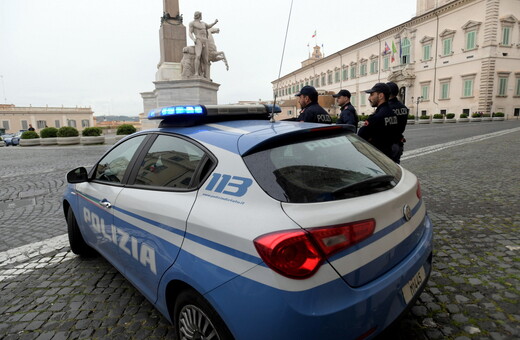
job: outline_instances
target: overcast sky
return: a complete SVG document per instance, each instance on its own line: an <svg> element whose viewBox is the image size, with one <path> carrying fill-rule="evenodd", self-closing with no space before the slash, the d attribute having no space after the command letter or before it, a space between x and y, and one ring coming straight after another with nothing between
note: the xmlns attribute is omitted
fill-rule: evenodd
<svg viewBox="0 0 520 340"><path fill-rule="evenodd" d="M143 111L141 92L152 91L159 58L159 30L163 7L163 0L0 0L0 102L22 106L41 106L92 107L96 115L136 115ZM211 74L214 82L221 84L218 94L218 104L236 103L241 100L272 100L271 80L277 80L291 0L179 0L181 13L187 28L196 10L203 12L203 22L211 23L217 18L220 32L215 38L218 50L225 52L231 68L226 72L223 62L212 63ZM362 1L342 0L294 0L281 76L299 68L302 61L308 58L309 46L322 45L326 56L408 20L415 16L416 0L387 1L383 0ZM194 44L188 37L188 45ZM317 37L311 38L316 30Z"/></svg>

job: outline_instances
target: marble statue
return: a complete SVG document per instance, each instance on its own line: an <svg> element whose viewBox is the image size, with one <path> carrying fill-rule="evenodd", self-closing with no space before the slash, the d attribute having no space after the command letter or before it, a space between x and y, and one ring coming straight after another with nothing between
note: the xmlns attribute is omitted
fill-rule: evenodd
<svg viewBox="0 0 520 340"><path fill-rule="evenodd" d="M194 41L195 45L194 76L196 77L200 76L205 78L209 78L209 63L208 34L209 36L208 30L214 26L218 22L217 18L214 23L208 24L202 21L202 13L198 11L194 15L194 19L189 25L189 37Z"/></svg>
<svg viewBox="0 0 520 340"><path fill-rule="evenodd" d="M189 25L189 35L196 45L183 48L183 56L181 62L181 73L182 79L197 78L205 78L210 80L210 66L212 62L220 61L224 61L227 70L229 70L228 62L223 51L218 51L212 34L220 33L220 29L212 27L219 21L217 20L211 24L207 24L202 21L202 15L198 10L194 15L194 20Z"/></svg>

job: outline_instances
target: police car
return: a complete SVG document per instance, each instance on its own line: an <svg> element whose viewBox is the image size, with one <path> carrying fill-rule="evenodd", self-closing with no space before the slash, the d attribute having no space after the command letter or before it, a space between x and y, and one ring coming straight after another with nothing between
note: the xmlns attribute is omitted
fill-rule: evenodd
<svg viewBox="0 0 520 340"><path fill-rule="evenodd" d="M432 267L432 224L427 215L417 177L393 162L343 125L326 125L269 119L280 108L267 106L169 106L151 111L148 118L163 120L158 128L135 133L115 144L88 172L83 166L67 173L68 186L62 199L71 248L74 253L87 256L98 252L109 261L175 325L181 339L348 339L372 338L382 331L413 303L425 286Z"/></svg>

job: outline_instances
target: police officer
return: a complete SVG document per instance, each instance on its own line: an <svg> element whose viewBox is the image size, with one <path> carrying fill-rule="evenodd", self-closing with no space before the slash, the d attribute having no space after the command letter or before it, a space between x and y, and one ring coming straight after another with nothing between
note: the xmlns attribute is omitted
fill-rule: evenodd
<svg viewBox="0 0 520 340"><path fill-rule="evenodd" d="M351 93L347 90L341 89L337 94L333 95L337 103L340 107L341 111L340 115L337 121L337 124L349 124L354 126L356 132L358 125L358 118L356 110L350 101Z"/></svg>
<svg viewBox="0 0 520 340"><path fill-rule="evenodd" d="M400 164L400 159L404 149L404 144L406 141L403 134L405 130L407 122L407 118L409 113L409 109L402 103L396 98L399 92L398 86L393 82L386 82L390 89L389 103L388 101L390 107L397 116L398 126L398 130L399 134L395 142L392 147L392 158L396 163Z"/></svg>
<svg viewBox="0 0 520 340"><path fill-rule="evenodd" d="M331 124L332 120L330 116L318 103L318 93L314 87L310 86L304 86L295 96L299 97L298 99L301 109L299 116L297 120L301 122L309 122Z"/></svg>
<svg viewBox="0 0 520 340"><path fill-rule="evenodd" d="M371 89L364 91L370 95L368 99L372 107L376 107L375 112L369 116L362 127L358 130L358 135L370 143L386 155L391 158L392 154L392 147L398 135L398 128L397 117L388 104L388 100L390 92L390 88L384 83L376 83Z"/></svg>

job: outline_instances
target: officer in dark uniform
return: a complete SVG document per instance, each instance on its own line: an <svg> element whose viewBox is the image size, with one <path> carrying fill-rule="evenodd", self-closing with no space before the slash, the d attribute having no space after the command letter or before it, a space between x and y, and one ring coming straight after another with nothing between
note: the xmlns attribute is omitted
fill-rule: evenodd
<svg viewBox="0 0 520 340"><path fill-rule="evenodd" d="M298 100L301 107L302 108L298 117L297 120L301 122L311 122L318 123L331 124L332 120L330 116L318 103L318 93L314 87L310 86L304 86L295 96L299 97Z"/></svg>
<svg viewBox="0 0 520 340"><path fill-rule="evenodd" d="M357 131L358 123L358 118L356 110L350 101L351 94L348 90L343 89L333 96L336 100L337 104L340 106L341 112L336 124L349 124L355 126L355 132Z"/></svg>
<svg viewBox="0 0 520 340"><path fill-rule="evenodd" d="M390 92L390 88L384 83L376 83L371 89L364 91L369 94L370 94L368 99L372 107L376 107L376 111L368 117L364 124L358 131L358 135L370 143L386 155L391 158L392 154L392 147L398 135L399 135L397 117L388 104L388 100Z"/></svg>
<svg viewBox="0 0 520 340"><path fill-rule="evenodd" d="M404 143L407 141L404 137L404 132L406 127L409 111L407 107L396 98L399 92L398 86L393 82L386 82L390 89L389 103L388 101L390 107L397 116L398 126L398 130L399 134L395 142L392 147L392 158L396 163L400 164L400 159L404 149Z"/></svg>

